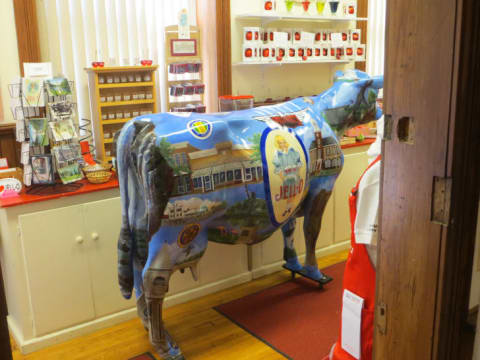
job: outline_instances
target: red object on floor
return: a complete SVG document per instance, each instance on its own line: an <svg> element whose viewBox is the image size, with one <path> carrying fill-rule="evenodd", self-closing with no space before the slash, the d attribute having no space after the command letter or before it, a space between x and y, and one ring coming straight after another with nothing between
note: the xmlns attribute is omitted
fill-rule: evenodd
<svg viewBox="0 0 480 360"><path fill-rule="evenodd" d="M128 360L156 360L154 356L149 352L146 352L146 353L136 356Z"/></svg>
<svg viewBox="0 0 480 360"><path fill-rule="evenodd" d="M278 285L219 306L214 308L219 312L253 335L285 356L294 359L308 360L312 359L318 360L328 354L338 335L340 323L340 313L342 293L342 282L345 263L343 262L321 270L335 279L321 290L310 280L298 277L294 280Z"/></svg>
<svg viewBox="0 0 480 360"><path fill-rule="evenodd" d="M352 249L349 253L345 269L345 273L343 283L343 288L350 291L364 299L364 307L362 311L361 328L361 360L372 360L373 338L373 326L375 299L376 272L371 262L365 244L357 244L355 240L354 225L357 214L357 202L358 190L362 175L355 186L352 190L349 198L351 229L351 243ZM335 345L331 360L355 360L355 358L341 348L341 331L340 336ZM365 171L364 174L376 163L382 159L379 155L369 166Z"/></svg>

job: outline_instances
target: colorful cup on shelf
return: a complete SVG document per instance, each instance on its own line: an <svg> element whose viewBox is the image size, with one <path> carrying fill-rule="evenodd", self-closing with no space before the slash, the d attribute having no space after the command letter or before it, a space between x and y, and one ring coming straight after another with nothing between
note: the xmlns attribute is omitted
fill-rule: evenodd
<svg viewBox="0 0 480 360"><path fill-rule="evenodd" d="M332 15L336 15L337 14L339 5L339 1L329 1L330 10Z"/></svg>
<svg viewBox="0 0 480 360"><path fill-rule="evenodd" d="M323 14L326 2L326 0L317 0L316 5L318 15L322 15Z"/></svg>
<svg viewBox="0 0 480 360"><path fill-rule="evenodd" d="M285 4L287 12L291 12L293 8L294 2L294 0L285 0Z"/></svg>
<svg viewBox="0 0 480 360"><path fill-rule="evenodd" d="M264 0L264 10L268 12L270 11L274 11L275 9L275 0Z"/></svg>
<svg viewBox="0 0 480 360"><path fill-rule="evenodd" d="M99 67L104 67L104 62L102 61L103 62L97 61L93 62L92 63L92 67L96 68Z"/></svg>
<svg viewBox="0 0 480 360"><path fill-rule="evenodd" d="M143 66L151 66L153 62L152 60L141 60L140 63Z"/></svg>
<svg viewBox="0 0 480 360"><path fill-rule="evenodd" d="M302 3L303 9L305 13L308 13L310 4L310 1L302 1Z"/></svg>

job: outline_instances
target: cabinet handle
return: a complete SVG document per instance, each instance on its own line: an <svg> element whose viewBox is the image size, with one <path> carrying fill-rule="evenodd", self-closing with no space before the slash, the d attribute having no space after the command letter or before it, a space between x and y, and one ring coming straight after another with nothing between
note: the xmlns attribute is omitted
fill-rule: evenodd
<svg viewBox="0 0 480 360"><path fill-rule="evenodd" d="M85 241L84 240L82 236L77 236L75 239L75 240L77 244L81 244Z"/></svg>
<svg viewBox="0 0 480 360"><path fill-rule="evenodd" d="M91 235L92 240L97 241L99 238L99 234L95 232L94 231Z"/></svg>

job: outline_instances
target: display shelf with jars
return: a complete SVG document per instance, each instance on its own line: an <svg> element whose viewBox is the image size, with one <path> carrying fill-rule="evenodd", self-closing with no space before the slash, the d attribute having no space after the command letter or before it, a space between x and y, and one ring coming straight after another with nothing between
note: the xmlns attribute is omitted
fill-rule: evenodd
<svg viewBox="0 0 480 360"><path fill-rule="evenodd" d="M141 66L97 67L87 68L90 99L92 109L93 127L97 158L106 161L112 161L113 152L113 139L115 132L121 129L124 123L137 116L156 113L158 108L156 91L156 76L155 72L158 66L145 65Z"/></svg>

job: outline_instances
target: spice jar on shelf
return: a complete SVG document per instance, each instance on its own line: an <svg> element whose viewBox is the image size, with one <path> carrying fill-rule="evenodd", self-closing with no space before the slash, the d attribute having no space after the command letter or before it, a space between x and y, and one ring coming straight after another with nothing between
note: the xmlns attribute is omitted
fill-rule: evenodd
<svg viewBox="0 0 480 360"><path fill-rule="evenodd" d="M135 77L134 73L128 73L127 76L128 82L133 82L135 81Z"/></svg>
<svg viewBox="0 0 480 360"><path fill-rule="evenodd" d="M137 73L136 75L135 73L135 81L138 82L142 82L142 77L141 73Z"/></svg>
<svg viewBox="0 0 480 360"><path fill-rule="evenodd" d="M124 92L123 95L123 100L125 101L129 101L133 98L132 97L130 92Z"/></svg>
<svg viewBox="0 0 480 360"><path fill-rule="evenodd" d="M151 74L149 72L145 72L143 76L143 81L145 82L149 82L153 79L151 79Z"/></svg>
<svg viewBox="0 0 480 360"><path fill-rule="evenodd" d="M124 114L122 110L117 110L116 113L116 119L122 119L124 118Z"/></svg>
<svg viewBox="0 0 480 360"><path fill-rule="evenodd" d="M99 75L98 78L98 83L100 84L104 84L105 82L105 76L101 75Z"/></svg>
<svg viewBox="0 0 480 360"><path fill-rule="evenodd" d="M117 102L122 101L122 95L118 93L114 95L114 100Z"/></svg>
<svg viewBox="0 0 480 360"><path fill-rule="evenodd" d="M128 80L127 74L121 74L120 79L121 83L126 83Z"/></svg>

